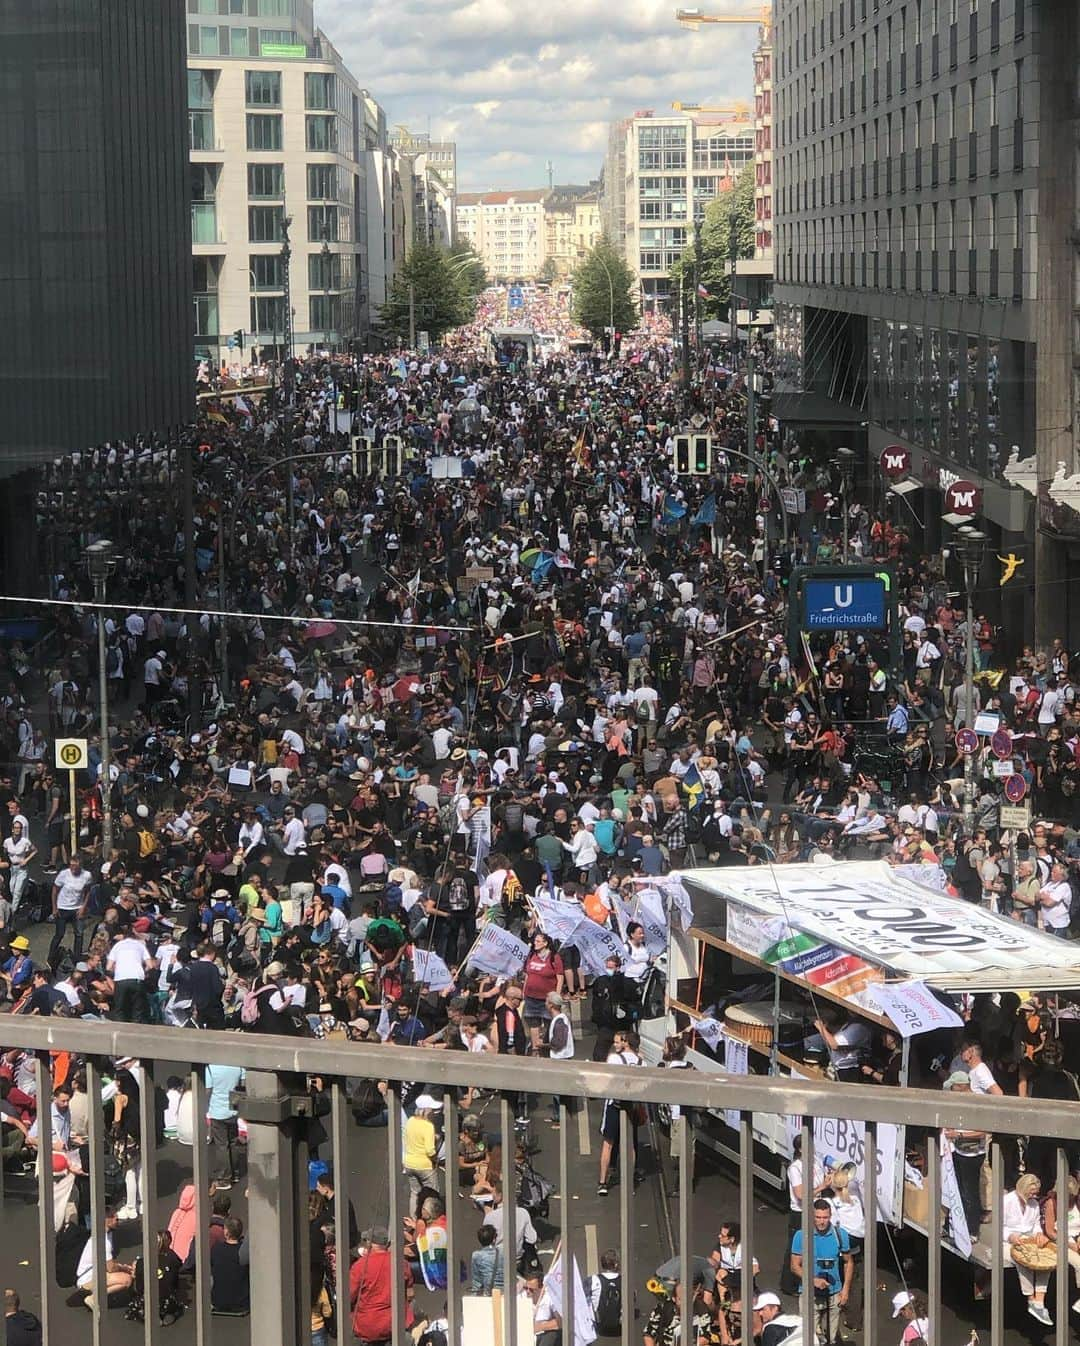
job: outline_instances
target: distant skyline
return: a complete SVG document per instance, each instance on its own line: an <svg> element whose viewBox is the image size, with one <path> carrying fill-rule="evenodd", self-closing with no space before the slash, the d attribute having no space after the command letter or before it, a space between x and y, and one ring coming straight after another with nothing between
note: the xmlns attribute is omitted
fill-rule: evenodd
<svg viewBox="0 0 1080 1346"><path fill-rule="evenodd" d="M734 102L752 103L752 53L759 37L756 23L702 26L696 33L675 23L673 0L545 0L538 4L512 0L402 0L393 5L360 6L353 0L315 0L316 20L342 54L356 78L380 101L391 124L458 142L458 190L469 191L547 186L550 158L556 183L584 183L600 175L610 122L646 107L663 114L674 100L727 106ZM762 7L742 0L726 0L706 8L756 18Z"/></svg>

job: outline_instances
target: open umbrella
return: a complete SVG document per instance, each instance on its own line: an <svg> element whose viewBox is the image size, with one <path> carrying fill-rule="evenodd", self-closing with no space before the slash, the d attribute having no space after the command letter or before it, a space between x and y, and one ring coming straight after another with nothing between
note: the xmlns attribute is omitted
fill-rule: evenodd
<svg viewBox="0 0 1080 1346"><path fill-rule="evenodd" d="M335 623L327 621L312 621L306 626L302 637L304 641L321 640L335 634L338 628Z"/></svg>
<svg viewBox="0 0 1080 1346"><path fill-rule="evenodd" d="M536 558L540 556L543 550L541 547L531 547L520 553L519 562L522 566L529 566L535 562Z"/></svg>

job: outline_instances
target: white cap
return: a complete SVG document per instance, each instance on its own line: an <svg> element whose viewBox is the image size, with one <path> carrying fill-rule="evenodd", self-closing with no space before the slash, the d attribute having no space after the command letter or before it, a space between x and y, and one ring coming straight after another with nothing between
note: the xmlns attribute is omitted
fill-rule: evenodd
<svg viewBox="0 0 1080 1346"><path fill-rule="evenodd" d="M781 1301L778 1295L773 1292L767 1291L757 1296L753 1303L753 1310L758 1311L770 1306L781 1307Z"/></svg>
<svg viewBox="0 0 1080 1346"><path fill-rule="evenodd" d="M417 1110L435 1111L439 1110L443 1107L443 1103L430 1094L425 1093L418 1096L415 1102L415 1106Z"/></svg>
<svg viewBox="0 0 1080 1346"><path fill-rule="evenodd" d="M892 1303L893 1309L892 1318L898 1318L903 1309L913 1303L915 1297L907 1290L897 1292L892 1298Z"/></svg>

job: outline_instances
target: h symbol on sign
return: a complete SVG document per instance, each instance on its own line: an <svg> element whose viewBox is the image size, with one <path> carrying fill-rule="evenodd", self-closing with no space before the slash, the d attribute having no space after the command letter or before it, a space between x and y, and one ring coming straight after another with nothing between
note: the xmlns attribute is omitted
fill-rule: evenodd
<svg viewBox="0 0 1080 1346"><path fill-rule="evenodd" d="M844 586L838 585L834 586L834 602L836 607L841 608L846 608L851 606L853 602L853 588L851 584Z"/></svg>

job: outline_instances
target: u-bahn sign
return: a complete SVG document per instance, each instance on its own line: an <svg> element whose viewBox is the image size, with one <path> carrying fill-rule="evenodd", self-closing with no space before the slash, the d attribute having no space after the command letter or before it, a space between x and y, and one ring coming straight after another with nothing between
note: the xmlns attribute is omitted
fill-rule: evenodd
<svg viewBox="0 0 1080 1346"><path fill-rule="evenodd" d="M820 632L850 631L884 636L889 649L889 662L895 667L900 657L900 634L894 578L889 567L864 565L798 567L792 574L789 590L789 640L792 651L800 648L802 632L812 636Z"/></svg>

